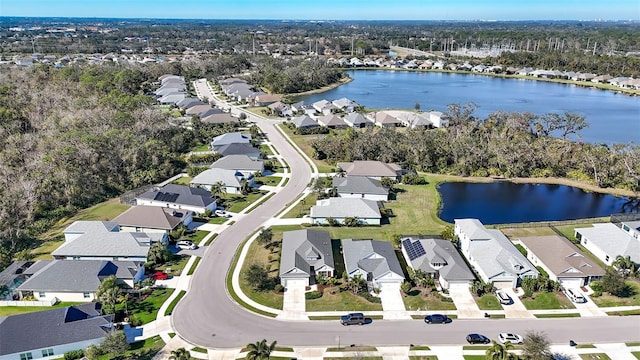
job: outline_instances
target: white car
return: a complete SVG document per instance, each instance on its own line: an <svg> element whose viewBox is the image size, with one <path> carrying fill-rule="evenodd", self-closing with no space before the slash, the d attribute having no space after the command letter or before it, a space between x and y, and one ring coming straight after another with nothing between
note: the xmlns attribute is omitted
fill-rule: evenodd
<svg viewBox="0 0 640 360"><path fill-rule="evenodd" d="M565 292L567 296L572 302L577 303L585 303L586 301L585 297L582 294L579 290L570 288L565 290Z"/></svg>
<svg viewBox="0 0 640 360"><path fill-rule="evenodd" d="M500 333L498 337L500 343L512 342L510 343L514 344L519 344L523 343L523 337L517 334L509 333Z"/></svg>
<svg viewBox="0 0 640 360"><path fill-rule="evenodd" d="M507 305L512 304L513 300L512 299L505 291L501 290L497 290L495 294L500 303L500 304Z"/></svg>
<svg viewBox="0 0 640 360"><path fill-rule="evenodd" d="M198 246L192 242L190 241L180 241L176 243L176 247L182 250L194 250L198 248Z"/></svg>
<svg viewBox="0 0 640 360"><path fill-rule="evenodd" d="M215 213L216 216L221 217L231 217L231 215L227 213L223 210L216 210Z"/></svg>

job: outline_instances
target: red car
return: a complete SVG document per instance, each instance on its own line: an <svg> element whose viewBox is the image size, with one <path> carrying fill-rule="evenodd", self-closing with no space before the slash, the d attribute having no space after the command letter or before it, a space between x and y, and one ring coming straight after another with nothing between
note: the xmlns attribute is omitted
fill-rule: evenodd
<svg viewBox="0 0 640 360"><path fill-rule="evenodd" d="M166 272L160 271L156 271L156 272L152 274L151 273L149 277L153 278L155 280L166 280L170 277L169 276Z"/></svg>

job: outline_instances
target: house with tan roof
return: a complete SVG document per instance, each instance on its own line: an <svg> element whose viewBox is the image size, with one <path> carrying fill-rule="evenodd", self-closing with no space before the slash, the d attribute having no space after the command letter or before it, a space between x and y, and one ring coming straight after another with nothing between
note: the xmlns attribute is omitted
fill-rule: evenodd
<svg viewBox="0 0 640 360"><path fill-rule="evenodd" d="M317 118L317 120L319 124L326 127L335 129L339 129L346 128L347 126L343 119L338 116L334 114L328 114L330 115L325 115Z"/></svg>
<svg viewBox="0 0 640 360"><path fill-rule="evenodd" d="M520 238L521 243L527 252L527 257L533 265L539 266L548 273L550 279L558 282L565 288L577 288L588 285L592 281L604 276L604 269L584 254L574 245L570 241L563 237L554 235L552 236L537 236Z"/></svg>
<svg viewBox="0 0 640 360"><path fill-rule="evenodd" d="M349 176L363 176L379 180L386 178L390 178L399 181L401 180L401 176L407 172L398 165L391 163L384 163L379 161L367 160L360 160L352 162L338 162L337 166L345 172Z"/></svg>
<svg viewBox="0 0 640 360"><path fill-rule="evenodd" d="M401 122L399 119L384 111L377 112L371 113L370 112L369 117L373 119L376 126L383 127L388 127L393 128L401 124Z"/></svg>
<svg viewBox="0 0 640 360"><path fill-rule="evenodd" d="M182 224L186 226L192 222L193 218L193 212L186 210L169 209L160 207L140 205L132 207L117 217L112 220L119 224L120 231L125 232L156 232L168 234Z"/></svg>

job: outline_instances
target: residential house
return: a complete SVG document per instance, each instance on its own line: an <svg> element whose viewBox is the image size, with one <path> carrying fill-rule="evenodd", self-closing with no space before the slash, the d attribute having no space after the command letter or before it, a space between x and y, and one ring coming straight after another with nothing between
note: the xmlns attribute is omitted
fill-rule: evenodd
<svg viewBox="0 0 640 360"><path fill-rule="evenodd" d="M272 103L267 106L271 114L276 116L283 117L289 117L293 115L293 112L291 108L286 104L280 101L277 101Z"/></svg>
<svg viewBox="0 0 640 360"><path fill-rule="evenodd" d="M338 224L344 224L347 218L355 218L359 224L370 225L380 225L382 216L381 215L378 204L376 201L359 198L330 198L317 201L315 206L312 206L310 210L310 217L313 224L323 225L328 224L328 218L333 218Z"/></svg>
<svg viewBox="0 0 640 360"><path fill-rule="evenodd" d="M408 236L401 239L402 253L408 265L414 270L420 270L430 275L437 280L442 288L447 289L454 287L459 287L468 288L475 279L474 275L452 242L448 240L429 238L422 238L415 236Z"/></svg>
<svg viewBox="0 0 640 360"><path fill-rule="evenodd" d="M338 116L334 114L328 114L330 115L325 115L318 118L318 124L319 124L326 127L334 129L339 129L346 128L347 126L343 119Z"/></svg>
<svg viewBox="0 0 640 360"><path fill-rule="evenodd" d="M96 299L96 293L101 282L106 278L113 275L117 278L118 283L123 287L132 288L136 282L141 281L144 276L144 261L124 261L90 260L75 261L69 260L38 260L38 266L33 266L25 272L26 280L16 289L21 299L32 295L37 301L50 301L57 300L63 302L89 302Z"/></svg>
<svg viewBox="0 0 640 360"><path fill-rule="evenodd" d="M443 113L438 111L431 111L427 113L429 114L429 120L434 127L439 128L447 127L451 124L447 118L443 117Z"/></svg>
<svg viewBox="0 0 640 360"><path fill-rule="evenodd" d="M280 283L286 288L290 282L302 283L306 286L314 284L316 276L321 275L328 277L332 277L336 275L334 262L332 245L329 232L320 230L304 229L305 230L287 231L283 233L282 246L280 264Z"/></svg>
<svg viewBox="0 0 640 360"><path fill-rule="evenodd" d="M550 279L558 282L565 288L579 288L588 285L592 280L596 280L604 276L604 270L597 263L586 256L574 245L564 237L554 235L552 236L544 236L524 237L519 239L527 252L527 257L533 265L539 266L547 272Z"/></svg>
<svg viewBox="0 0 640 360"><path fill-rule="evenodd" d="M338 162L337 166L345 172L349 176L363 176L379 180L386 178L390 178L399 181L401 180L401 176L407 172L398 165L391 163L384 163L379 161L368 160L364 161L344 162Z"/></svg>
<svg viewBox="0 0 640 360"><path fill-rule="evenodd" d="M219 109L213 109L201 115L201 120L203 123L216 124L220 124L233 123L235 124L240 122L239 119L234 117L228 113L224 112L211 112Z"/></svg>
<svg viewBox="0 0 640 360"><path fill-rule="evenodd" d="M336 99L338 100L333 100L332 103L335 107L342 110L343 111L348 113L353 112L358 105L355 101L342 97L344 98Z"/></svg>
<svg viewBox="0 0 640 360"><path fill-rule="evenodd" d="M185 93L170 93L159 98L158 100L159 104L164 105L174 105L185 98L186 97Z"/></svg>
<svg viewBox="0 0 640 360"><path fill-rule="evenodd" d="M210 193L206 190L182 185L168 184L161 188L155 188L136 197L136 205L146 205L164 207L174 209L187 210L192 211L198 214L204 213L207 209L212 210L216 210L216 199L212 197Z"/></svg>
<svg viewBox="0 0 640 360"><path fill-rule="evenodd" d="M236 143L242 143L251 144L251 135L238 132L234 132L232 133L228 133L220 135L214 138L210 144L210 148L215 151L220 147L226 145Z"/></svg>
<svg viewBox="0 0 640 360"><path fill-rule="evenodd" d="M240 171L215 168L216 169L208 169L198 174L191 180L190 185L196 187L200 187L209 191L210 191L213 185L219 183L223 183L225 192L229 194L241 194L242 190L242 185L244 181L248 181L250 186L253 182L253 175L247 178Z"/></svg>
<svg viewBox="0 0 640 360"><path fill-rule="evenodd" d="M307 113L307 110L309 110L313 109L313 107L309 105L305 104L304 100L291 105L291 107L290 107L293 113Z"/></svg>
<svg viewBox="0 0 640 360"><path fill-rule="evenodd" d="M336 189L338 196L344 198L359 198L376 201L384 201L388 200L389 190L383 186L381 184L379 180L374 179L362 176L350 176L346 177L334 177L332 187Z"/></svg>
<svg viewBox="0 0 640 360"><path fill-rule="evenodd" d="M427 128L432 127L432 123L429 119L430 117L428 113L403 112L395 116L400 120L402 125L414 129L419 129L417 128L423 129Z"/></svg>
<svg viewBox="0 0 640 360"><path fill-rule="evenodd" d="M198 115L209 110L213 109L211 105L207 104L204 104L200 105L195 105L186 109L184 114L192 116L194 115Z"/></svg>
<svg viewBox="0 0 640 360"><path fill-rule="evenodd" d="M319 127L320 125L314 120L307 115L303 115L292 119L292 123L297 127L295 128L308 128Z"/></svg>
<svg viewBox="0 0 640 360"><path fill-rule="evenodd" d="M238 155L245 155L252 159L256 160L260 158L261 154L260 150L255 148L249 143L233 143L225 145L219 146L216 151L218 153L223 156Z"/></svg>
<svg viewBox="0 0 640 360"><path fill-rule="evenodd" d="M0 360L53 359L62 358L66 352L85 349L91 345L99 346L113 327L112 320L112 315L102 315L101 303L90 303L56 308L50 310L31 312L9 316L0 317Z"/></svg>
<svg viewBox="0 0 640 360"><path fill-rule="evenodd" d="M376 126L383 127L388 127L392 128L397 126L401 123L400 120L395 117L384 111L376 112L370 114L370 116L373 120Z"/></svg>
<svg viewBox="0 0 640 360"><path fill-rule="evenodd" d="M112 220L119 225L119 230L123 232L137 232L152 233L157 232L167 234L181 225L187 226L193 221L193 212L186 210L181 211L153 206L135 206L130 208Z"/></svg>
<svg viewBox="0 0 640 360"><path fill-rule="evenodd" d="M623 221L621 224L621 228L625 231L629 233L630 235L636 239L640 239L640 221Z"/></svg>
<svg viewBox="0 0 640 360"><path fill-rule="evenodd" d="M182 94L186 97L186 87L183 85L175 85L173 86L165 86L158 89L153 93L157 96L155 97L161 97L172 94Z"/></svg>
<svg viewBox="0 0 640 360"><path fill-rule="evenodd" d="M192 98L186 98L176 104L179 109L184 110L197 105L206 105L206 104L198 99Z"/></svg>
<svg viewBox="0 0 640 360"><path fill-rule="evenodd" d="M384 241L357 239L343 239L342 244L345 270L349 279L358 276L367 281L369 288L381 288L386 284L394 284L398 286L404 282L404 275L398 259L391 243Z"/></svg>
<svg viewBox="0 0 640 360"><path fill-rule="evenodd" d="M260 94L254 97L254 106L265 106L278 102L280 102L281 98L280 95L272 94Z"/></svg>
<svg viewBox="0 0 640 360"><path fill-rule="evenodd" d="M333 109L338 109L337 107L327 100L323 99L312 104L313 108L317 111L315 112L325 115L331 114Z"/></svg>
<svg viewBox="0 0 640 360"><path fill-rule="evenodd" d="M257 173L261 175L264 171L264 161L259 159L254 159L246 155L238 154L240 155L231 155L225 156L219 159L211 165L211 169L223 169L232 170L240 172L248 179Z"/></svg>
<svg viewBox="0 0 640 360"><path fill-rule="evenodd" d="M608 83L613 77L609 75L600 75L591 79L592 82L597 83Z"/></svg>
<svg viewBox="0 0 640 360"><path fill-rule="evenodd" d="M484 282L492 283L499 288L517 288L522 278L528 277L537 278L539 272L513 244L500 230L488 229L477 219L455 219L454 231L459 240L462 253L473 267L478 275Z"/></svg>
<svg viewBox="0 0 640 360"><path fill-rule="evenodd" d="M612 265L618 255L625 257L629 256L634 263L640 263L640 239L632 235L628 232L612 223L604 223L602 224L595 224L591 227L585 228L575 228L575 235L582 245L599 259L607 265Z"/></svg>
<svg viewBox="0 0 640 360"><path fill-rule="evenodd" d="M366 117L362 114L353 112L346 115L343 119L346 124L351 127L356 128L363 128L373 126L374 122Z"/></svg>
<svg viewBox="0 0 640 360"><path fill-rule="evenodd" d="M222 115L227 117L231 117L228 113L224 113L221 109L214 108L210 108L210 109L205 110L198 113L199 118L203 120L211 116L216 115Z"/></svg>

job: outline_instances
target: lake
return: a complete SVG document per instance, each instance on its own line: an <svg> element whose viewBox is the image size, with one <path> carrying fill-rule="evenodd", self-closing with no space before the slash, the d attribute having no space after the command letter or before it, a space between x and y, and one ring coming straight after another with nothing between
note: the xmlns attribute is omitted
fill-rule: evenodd
<svg viewBox="0 0 640 360"><path fill-rule="evenodd" d="M640 97L624 95L614 92L563 84L532 80L510 79L480 75L433 72L419 72L376 70L357 70L347 72L354 80L335 89L323 93L300 97L300 100L310 103L324 99L333 100L345 97L353 100L366 107L375 109L396 108L413 109L417 102L423 111L434 110L445 112L448 104L474 102L478 107L474 115L483 119L488 115L499 110L514 112L529 112L537 114L572 112L584 116L590 126L581 131L583 141L593 143L640 143Z"/></svg>
<svg viewBox="0 0 640 360"><path fill-rule="evenodd" d="M505 181L498 181L490 183L447 182L440 184L438 188L442 201L442 207L438 216L443 220L452 223L457 218L477 218L484 224L494 224L570 220L584 218L602 217L623 212L623 206L629 199L606 194L586 192L578 188L562 185L538 184L518 184Z"/></svg>

